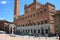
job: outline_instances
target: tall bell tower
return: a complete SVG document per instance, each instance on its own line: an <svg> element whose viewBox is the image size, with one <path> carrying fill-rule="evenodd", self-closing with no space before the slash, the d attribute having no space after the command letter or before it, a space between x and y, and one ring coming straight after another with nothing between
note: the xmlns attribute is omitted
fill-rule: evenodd
<svg viewBox="0 0 60 40"><path fill-rule="evenodd" d="M16 23L16 21L20 15L19 16L20 12L20 0L14 0L14 23Z"/></svg>

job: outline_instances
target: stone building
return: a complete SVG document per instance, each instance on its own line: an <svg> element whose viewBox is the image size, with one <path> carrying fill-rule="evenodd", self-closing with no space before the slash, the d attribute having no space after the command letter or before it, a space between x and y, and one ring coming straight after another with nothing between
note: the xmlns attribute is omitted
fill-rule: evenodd
<svg viewBox="0 0 60 40"><path fill-rule="evenodd" d="M60 37L60 10L57 10L55 15L53 15L54 19L54 23L56 34L58 34Z"/></svg>
<svg viewBox="0 0 60 40"><path fill-rule="evenodd" d="M4 30L4 27L7 25L8 21L4 20L0 20L0 30Z"/></svg>
<svg viewBox="0 0 60 40"><path fill-rule="evenodd" d="M24 8L25 12L25 14L23 15L19 15L20 11L19 9L20 7L19 2L20 4L20 0L15 0L15 4L14 13L14 24L16 24L17 28L18 31L19 29L20 33L25 34L38 34L45 35L51 33L51 34L55 34L54 21L53 17L51 16L55 14L55 6L52 4L47 2L47 3L43 5L43 4L40 3L35 0L34 1L34 2L29 5L25 4Z"/></svg>
<svg viewBox="0 0 60 40"><path fill-rule="evenodd" d="M11 22L9 22L5 20L0 20L0 31L6 31L8 34L9 30L9 25L13 23Z"/></svg>

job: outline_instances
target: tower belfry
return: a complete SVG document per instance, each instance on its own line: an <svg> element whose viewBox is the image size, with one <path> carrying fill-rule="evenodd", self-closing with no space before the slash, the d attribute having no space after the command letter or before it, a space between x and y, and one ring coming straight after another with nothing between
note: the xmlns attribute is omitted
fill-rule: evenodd
<svg viewBox="0 0 60 40"><path fill-rule="evenodd" d="M15 0L14 7L14 18L16 18L17 20L18 16L21 16L19 15L20 13L20 0Z"/></svg>

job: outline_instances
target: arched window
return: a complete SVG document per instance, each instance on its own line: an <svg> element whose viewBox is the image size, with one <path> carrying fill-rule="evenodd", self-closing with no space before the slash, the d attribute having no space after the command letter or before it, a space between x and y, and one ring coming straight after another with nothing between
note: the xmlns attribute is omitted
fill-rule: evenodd
<svg viewBox="0 0 60 40"><path fill-rule="evenodd" d="M43 21L41 21L41 24L43 24Z"/></svg>
<svg viewBox="0 0 60 40"><path fill-rule="evenodd" d="M47 19L46 21L45 19L45 24L48 23Z"/></svg>
<svg viewBox="0 0 60 40"><path fill-rule="evenodd" d="M37 25L40 25L40 22L37 22Z"/></svg>
<svg viewBox="0 0 60 40"><path fill-rule="evenodd" d="M36 23L32 23L35 25L36 25Z"/></svg>
<svg viewBox="0 0 60 40"><path fill-rule="evenodd" d="M33 18L35 15L36 14L33 14Z"/></svg>

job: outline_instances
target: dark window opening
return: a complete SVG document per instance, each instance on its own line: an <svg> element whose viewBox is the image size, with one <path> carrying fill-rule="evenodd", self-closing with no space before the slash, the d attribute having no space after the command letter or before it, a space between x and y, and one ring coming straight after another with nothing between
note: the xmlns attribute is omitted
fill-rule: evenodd
<svg viewBox="0 0 60 40"><path fill-rule="evenodd" d="M33 24L36 25L36 23Z"/></svg>
<svg viewBox="0 0 60 40"><path fill-rule="evenodd" d="M48 29L44 29L46 30L46 34L48 34Z"/></svg>
<svg viewBox="0 0 60 40"><path fill-rule="evenodd" d="M24 19L23 17L22 19Z"/></svg>
<svg viewBox="0 0 60 40"><path fill-rule="evenodd" d="M24 25L27 26L27 25L28 24Z"/></svg>
<svg viewBox="0 0 60 40"><path fill-rule="evenodd" d="M32 15L35 16L35 14Z"/></svg>
<svg viewBox="0 0 60 40"><path fill-rule="evenodd" d="M37 14L38 15L40 15L39 11Z"/></svg>
<svg viewBox="0 0 60 40"><path fill-rule="evenodd" d="M30 26L32 26L32 23L29 23Z"/></svg>
<svg viewBox="0 0 60 40"><path fill-rule="evenodd" d="M48 10L44 9L44 13L45 12Z"/></svg>
<svg viewBox="0 0 60 40"><path fill-rule="evenodd" d="M32 29L31 32L32 34Z"/></svg>
<svg viewBox="0 0 60 40"><path fill-rule="evenodd" d="M36 33L36 30L34 30L34 33Z"/></svg>
<svg viewBox="0 0 60 40"><path fill-rule="evenodd" d="M26 31L27 33L27 30Z"/></svg>
<svg viewBox="0 0 60 40"><path fill-rule="evenodd" d="M32 17L32 15L29 16Z"/></svg>
<svg viewBox="0 0 60 40"><path fill-rule="evenodd" d="M39 25L41 23L39 22L36 24Z"/></svg>
<svg viewBox="0 0 60 40"><path fill-rule="evenodd" d="M38 33L40 33L40 29L38 29Z"/></svg>
<svg viewBox="0 0 60 40"><path fill-rule="evenodd" d="M39 15L39 11L37 14Z"/></svg>
<svg viewBox="0 0 60 40"><path fill-rule="evenodd" d="M22 26L24 26L23 24Z"/></svg>
<svg viewBox="0 0 60 40"><path fill-rule="evenodd" d="M48 23L47 19L46 21L45 19L45 23Z"/></svg>
<svg viewBox="0 0 60 40"><path fill-rule="evenodd" d="M24 18L27 19L27 17Z"/></svg>
<svg viewBox="0 0 60 40"><path fill-rule="evenodd" d="M31 8L34 10L36 8Z"/></svg>
<svg viewBox="0 0 60 40"><path fill-rule="evenodd" d="M41 24L43 24L43 21L41 21Z"/></svg>
<svg viewBox="0 0 60 40"><path fill-rule="evenodd" d="M29 20L29 23L31 23L31 20Z"/></svg>
<svg viewBox="0 0 60 40"><path fill-rule="evenodd" d="M29 24L28 25L29 27Z"/></svg>
<svg viewBox="0 0 60 40"><path fill-rule="evenodd" d="M29 29L28 32L29 34Z"/></svg>
<svg viewBox="0 0 60 40"><path fill-rule="evenodd" d="M24 33L24 30L23 31Z"/></svg>
<svg viewBox="0 0 60 40"><path fill-rule="evenodd" d="M30 25L32 26L32 22Z"/></svg>
<svg viewBox="0 0 60 40"><path fill-rule="evenodd" d="M43 28L41 31L42 36L44 33Z"/></svg>
<svg viewBox="0 0 60 40"><path fill-rule="evenodd" d="M29 16L28 17L29 19Z"/></svg>

